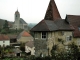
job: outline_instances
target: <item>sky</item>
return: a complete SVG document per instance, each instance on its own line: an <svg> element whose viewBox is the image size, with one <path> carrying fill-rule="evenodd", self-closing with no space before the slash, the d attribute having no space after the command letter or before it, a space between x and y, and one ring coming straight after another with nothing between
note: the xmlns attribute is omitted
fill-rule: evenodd
<svg viewBox="0 0 80 60"><path fill-rule="evenodd" d="M20 17L24 19L27 23L37 23L41 21L43 19L44 19L45 14L50 0L0 0L0 19L5 19L9 21L13 21L14 23L14 15L15 11L17 11L17 8L20 14ZM75 15L80 15L80 0L55 0L56 4L60 14L63 19L66 17L66 14Z"/></svg>

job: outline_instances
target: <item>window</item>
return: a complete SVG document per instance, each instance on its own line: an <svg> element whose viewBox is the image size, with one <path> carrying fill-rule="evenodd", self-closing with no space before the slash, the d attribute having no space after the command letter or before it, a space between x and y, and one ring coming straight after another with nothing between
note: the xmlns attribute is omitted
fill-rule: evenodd
<svg viewBox="0 0 80 60"><path fill-rule="evenodd" d="M67 36L66 39L66 41L68 41L72 40L72 36Z"/></svg>
<svg viewBox="0 0 80 60"><path fill-rule="evenodd" d="M42 39L45 39L47 35L46 32L42 32Z"/></svg>
<svg viewBox="0 0 80 60"><path fill-rule="evenodd" d="M69 36L67 36L66 39L66 41L69 41Z"/></svg>

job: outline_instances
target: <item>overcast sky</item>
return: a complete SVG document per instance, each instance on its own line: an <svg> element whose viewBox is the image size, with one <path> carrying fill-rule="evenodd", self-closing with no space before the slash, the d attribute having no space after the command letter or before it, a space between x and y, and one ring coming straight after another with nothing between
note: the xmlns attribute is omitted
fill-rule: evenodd
<svg viewBox="0 0 80 60"><path fill-rule="evenodd" d="M44 17L48 6L50 0L0 0L0 17L1 19L5 19L10 21L14 21L14 14L18 7L18 11L20 12L20 17L24 19L27 23L37 23L41 21ZM76 15L80 15L80 0L55 0L57 6L61 16L63 19L65 18L66 14Z"/></svg>

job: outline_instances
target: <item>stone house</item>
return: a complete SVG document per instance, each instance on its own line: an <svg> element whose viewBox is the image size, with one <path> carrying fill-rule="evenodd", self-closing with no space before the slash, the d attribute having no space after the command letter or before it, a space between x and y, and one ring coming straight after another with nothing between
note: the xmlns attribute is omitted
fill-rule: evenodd
<svg viewBox="0 0 80 60"><path fill-rule="evenodd" d="M74 27L73 36L73 40L76 45L80 48L80 15L66 15L66 16L65 20Z"/></svg>
<svg viewBox="0 0 80 60"><path fill-rule="evenodd" d="M37 23L39 24L35 26L31 31L35 32L34 33L34 39L35 51L37 52L34 52L38 55L41 53L43 53L45 56L49 54L48 53L50 54L50 52L52 48L53 45L58 45L59 47L58 51L60 52L62 48L62 51L68 44L72 42L73 38L72 34L73 28L73 27L68 24L65 20L61 20L53 21L47 20L43 20L39 23ZM43 27L45 28L42 28ZM49 51L48 50L49 48Z"/></svg>
<svg viewBox="0 0 80 60"><path fill-rule="evenodd" d="M38 56L39 56L42 52L43 56L51 55L51 50L53 45L58 45L58 50L56 51L61 52L62 52L66 50L67 48L68 50L68 46L73 40L73 34L74 28L71 24L70 25L66 19L62 19L60 15L54 0L50 0L50 2L47 10L45 16L43 20L41 21L35 26L30 30L33 32L34 32L34 39L35 51L35 55Z"/></svg>

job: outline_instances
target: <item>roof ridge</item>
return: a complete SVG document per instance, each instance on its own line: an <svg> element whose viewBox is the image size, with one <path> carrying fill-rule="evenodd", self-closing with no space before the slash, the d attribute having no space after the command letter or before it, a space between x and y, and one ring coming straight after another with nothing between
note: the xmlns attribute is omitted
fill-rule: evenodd
<svg viewBox="0 0 80 60"><path fill-rule="evenodd" d="M50 30L45 21L44 19L44 22L48 28L49 32Z"/></svg>

